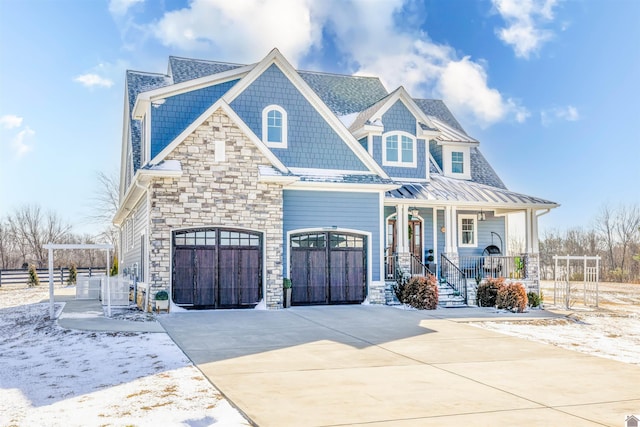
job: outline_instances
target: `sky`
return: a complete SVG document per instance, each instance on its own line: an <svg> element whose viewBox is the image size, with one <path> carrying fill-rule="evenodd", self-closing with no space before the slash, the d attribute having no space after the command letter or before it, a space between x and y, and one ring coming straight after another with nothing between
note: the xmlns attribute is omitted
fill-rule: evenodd
<svg viewBox="0 0 640 427"><path fill-rule="evenodd" d="M540 231L592 226L602 207L640 204L640 15L640 2L633 0L367 0L237 0L128 0L80 1L0 0L0 218L27 204L39 204L44 210L55 212L78 233L97 233L102 227L85 220L95 210L95 195L102 190L97 173L117 174L120 166L125 73L126 69L165 73L169 55L241 63L257 63L276 46L297 69L379 76L390 92L402 84L413 97L443 99L469 134L480 141L480 149L510 190L551 200L562 205L540 219Z"/></svg>

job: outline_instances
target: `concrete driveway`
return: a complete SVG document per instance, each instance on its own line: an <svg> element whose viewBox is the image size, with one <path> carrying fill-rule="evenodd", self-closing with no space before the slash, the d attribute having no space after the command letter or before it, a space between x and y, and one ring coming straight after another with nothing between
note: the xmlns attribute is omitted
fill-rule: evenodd
<svg viewBox="0 0 640 427"><path fill-rule="evenodd" d="M454 309L431 312L399 310L391 306L349 306L298 307L280 311L232 310L174 313L160 317L163 326L174 340L220 391L258 426L287 426L386 425L409 426L484 425L583 426L600 425L623 426L627 415L640 413L640 367L586 355L477 328L455 319L461 312Z"/></svg>

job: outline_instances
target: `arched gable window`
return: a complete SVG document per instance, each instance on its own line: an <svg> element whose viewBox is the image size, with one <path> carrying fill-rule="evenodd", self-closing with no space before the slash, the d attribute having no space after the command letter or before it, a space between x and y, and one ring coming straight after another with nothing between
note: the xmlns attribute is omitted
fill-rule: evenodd
<svg viewBox="0 0 640 427"><path fill-rule="evenodd" d="M411 167L416 167L417 163L417 153L416 140L414 136L405 132L397 132L390 132L383 135L383 165L388 166Z"/></svg>
<svg viewBox="0 0 640 427"><path fill-rule="evenodd" d="M287 112L281 107L277 105L269 105L263 109L262 116L262 140L268 147L283 148L287 148Z"/></svg>

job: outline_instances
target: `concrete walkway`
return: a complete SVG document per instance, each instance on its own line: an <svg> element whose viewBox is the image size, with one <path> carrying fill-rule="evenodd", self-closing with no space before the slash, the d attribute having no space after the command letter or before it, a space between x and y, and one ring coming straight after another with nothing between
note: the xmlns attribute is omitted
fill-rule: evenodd
<svg viewBox="0 0 640 427"><path fill-rule="evenodd" d="M462 312L454 309L431 312L402 310L383 306L324 306L320 307L298 307L282 311L229 310L177 313L160 316L160 321L172 338L227 398L259 426L334 426L338 425L399 426L496 425L561 426L623 425L627 415L640 413L640 367L604 359L500 334L462 323ZM487 309L467 312L483 319L508 316ZM549 316L547 312L536 312L535 316Z"/></svg>
<svg viewBox="0 0 640 427"><path fill-rule="evenodd" d="M160 323L148 321L141 322L125 320L121 320L105 317L103 307L101 302L97 300L76 300L74 296L64 295L55 295L55 302L65 302L63 310L57 320L60 327L69 329L96 331L140 332L165 332Z"/></svg>

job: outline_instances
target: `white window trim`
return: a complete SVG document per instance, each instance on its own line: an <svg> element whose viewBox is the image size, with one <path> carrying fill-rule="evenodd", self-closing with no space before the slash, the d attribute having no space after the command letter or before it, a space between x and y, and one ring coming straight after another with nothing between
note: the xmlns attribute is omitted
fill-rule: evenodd
<svg viewBox="0 0 640 427"><path fill-rule="evenodd" d="M469 147L459 146L447 146L443 145L443 171L445 176L455 178L468 180L471 179L470 162L470 151ZM453 152L459 152L463 153L463 173L454 173L452 169L452 158Z"/></svg>
<svg viewBox="0 0 640 427"><path fill-rule="evenodd" d="M402 167L409 168L413 168L417 167L417 138L413 135L409 133L401 131L391 131L393 132L384 133L382 136L382 155L383 153L382 162L383 166ZM395 136L396 134L398 137L398 161L387 161L387 149L386 138L390 136ZM413 162L403 162L400 160L402 156L402 136L409 137L413 142L412 146L413 148Z"/></svg>
<svg viewBox="0 0 640 427"><path fill-rule="evenodd" d="M268 147L277 148L287 148L288 144L288 118L287 113L285 109L278 105L273 104L265 107L262 112L262 140ZM282 114L282 142L269 142L268 139L268 118L267 120L268 111L276 110Z"/></svg>
<svg viewBox="0 0 640 427"><path fill-rule="evenodd" d="M477 216L472 214L458 214L458 247L467 248L478 248L478 225ZM462 244L463 240L462 235L463 231L462 226L462 219L469 219L473 220L473 244Z"/></svg>

